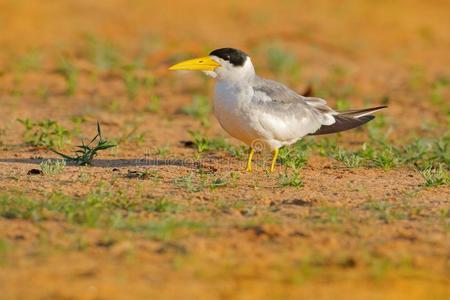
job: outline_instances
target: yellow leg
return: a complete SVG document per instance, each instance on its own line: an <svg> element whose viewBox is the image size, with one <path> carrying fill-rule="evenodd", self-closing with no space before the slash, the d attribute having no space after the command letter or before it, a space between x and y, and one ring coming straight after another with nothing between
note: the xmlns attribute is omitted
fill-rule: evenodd
<svg viewBox="0 0 450 300"><path fill-rule="evenodd" d="M274 171L275 166L277 158L279 151L279 150L277 147L274 151L274 152L271 165L270 172L273 173Z"/></svg>
<svg viewBox="0 0 450 300"><path fill-rule="evenodd" d="M248 157L247 165L246 170L247 172L251 172L252 170L252 160L254 152L254 149L252 148L250 148L250 151Z"/></svg>

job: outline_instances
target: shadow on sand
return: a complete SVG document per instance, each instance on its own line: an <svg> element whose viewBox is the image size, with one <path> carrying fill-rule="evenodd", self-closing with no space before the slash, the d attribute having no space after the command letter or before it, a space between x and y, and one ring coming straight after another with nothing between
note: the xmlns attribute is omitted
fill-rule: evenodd
<svg viewBox="0 0 450 300"><path fill-rule="evenodd" d="M91 165L92 167L109 168L133 167L152 166L175 166L196 169L205 167L199 162L192 159L95 159ZM34 164L39 165L43 161L48 159L46 158L33 159L21 158L0 158L0 163L7 163L30 164ZM69 162L66 164L69 166L75 166L77 165Z"/></svg>

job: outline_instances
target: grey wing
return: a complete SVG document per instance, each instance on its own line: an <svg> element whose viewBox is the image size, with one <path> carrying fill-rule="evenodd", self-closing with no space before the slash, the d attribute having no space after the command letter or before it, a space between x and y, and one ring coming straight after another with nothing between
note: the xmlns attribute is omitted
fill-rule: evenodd
<svg viewBox="0 0 450 300"><path fill-rule="evenodd" d="M303 97L279 82L262 79L257 77L253 84L253 88L254 94L252 100L254 106L254 110L260 112L257 114L257 120L268 136L265 138L278 140L285 144L289 144L306 135L314 133L323 125L332 125L335 121L334 116L335 112L326 105L326 101L319 98Z"/></svg>
<svg viewBox="0 0 450 300"><path fill-rule="evenodd" d="M337 114L335 111L328 106L326 101L320 98L314 97L305 97L298 94L283 84L276 81L264 79L256 77L253 85L254 93L254 98L256 102L261 102L260 105L264 105L273 112L279 112L283 114L295 114L309 118L312 121L317 121L322 125L332 125L335 121L333 116Z"/></svg>
<svg viewBox="0 0 450 300"><path fill-rule="evenodd" d="M298 94L283 84L276 81L264 79L256 77L253 86L255 93L259 94L259 96L263 98L268 97L268 98L264 100L273 101L280 104L284 103L285 104L293 103L306 105L305 97Z"/></svg>

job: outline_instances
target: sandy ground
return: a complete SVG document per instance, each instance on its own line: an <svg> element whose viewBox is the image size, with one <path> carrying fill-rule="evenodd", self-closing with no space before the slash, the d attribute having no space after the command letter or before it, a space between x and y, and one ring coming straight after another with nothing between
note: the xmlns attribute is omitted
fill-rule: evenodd
<svg viewBox="0 0 450 300"><path fill-rule="evenodd" d="M437 81L450 76L447 63L450 49L448 1L398 1L377 3L366 1L166 1L1 1L0 6L0 68L0 202L3 214L0 218L0 299L428 299L449 299L449 186L425 187L422 175L409 165L389 169L360 167L351 169L313 150L305 167L300 170L303 187L282 186L282 177L293 172L280 165L273 175L265 171L270 156L258 154L254 173L244 173L245 158L222 150L200 153L182 143L193 139L188 131L199 130L208 138L221 137L236 150L240 143L226 135L212 115L207 117L211 127L203 128L199 120L179 112L192 102L192 95L211 95L214 82L200 74L167 72L167 66L182 59L206 54L216 48L231 46L248 51L261 75L285 81L298 92L311 86L334 107L344 98L354 108L388 103L389 109L381 113L388 124L381 129L387 133L389 142L399 146L416 137L434 138L448 134L449 85L438 91L442 97L434 102ZM28 175L29 169L37 169L44 158L56 158L54 152L24 144L24 127L16 120L28 118L35 120L52 119L75 132L63 151L67 152L83 138L93 137L97 119L106 137L120 141L119 147L100 153L91 167L66 166L60 175ZM121 62L140 57L143 67L135 73L156 83L140 88L134 100L129 99L121 70L100 70L91 53L90 39L110 40ZM265 55L272 44L293 55L300 71L273 70ZM77 87L69 96L66 83L58 70L61 57L69 59L77 69ZM368 138L367 128L337 136L339 146L349 149L359 148ZM159 109L148 108L154 95L160 98ZM7 214L9 204L29 213ZM49 207L34 208L33 204L51 202ZM97 205L88 204L92 198L101 199Z"/></svg>

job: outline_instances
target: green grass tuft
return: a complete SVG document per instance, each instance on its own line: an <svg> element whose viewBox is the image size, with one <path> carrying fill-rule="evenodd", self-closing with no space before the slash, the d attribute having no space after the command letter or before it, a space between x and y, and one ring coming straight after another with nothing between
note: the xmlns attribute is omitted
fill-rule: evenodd
<svg viewBox="0 0 450 300"><path fill-rule="evenodd" d="M71 95L75 94L76 91L78 86L78 70L74 64L66 58L61 58L58 64L57 73L61 75L64 79L66 83L66 94L70 96Z"/></svg>
<svg viewBox="0 0 450 300"><path fill-rule="evenodd" d="M280 186L285 187L289 187L287 186L294 187L303 187L304 183L298 171L293 171L290 175L286 172L279 175L278 180Z"/></svg>
<svg viewBox="0 0 450 300"><path fill-rule="evenodd" d="M40 147L63 147L65 144L70 142L71 132L53 120L34 121L30 119L18 119L18 122L22 124L25 128L24 137L25 143L33 146Z"/></svg>
<svg viewBox="0 0 450 300"><path fill-rule="evenodd" d="M145 107L145 111L152 113L156 113L160 111L161 102L161 98L160 97L156 95L152 95L149 100L146 106Z"/></svg>
<svg viewBox="0 0 450 300"><path fill-rule="evenodd" d="M430 187L434 187L444 185L450 185L450 175L449 171L445 169L443 165L441 164L436 168L432 166L428 167L421 171L420 172L423 177L425 180L425 186Z"/></svg>
<svg viewBox="0 0 450 300"><path fill-rule="evenodd" d="M209 115L212 109L207 97L202 95L195 95L194 97L193 95L192 103L189 105L182 107L181 110L182 113L193 117L201 122L202 127L208 127L210 126L209 121Z"/></svg>
<svg viewBox="0 0 450 300"><path fill-rule="evenodd" d="M199 192L205 189L206 185L206 184L205 180L202 180L197 177L194 173L190 173L190 174L182 176L175 178L173 182L176 186L184 189L188 191L189 192Z"/></svg>
<svg viewBox="0 0 450 300"><path fill-rule="evenodd" d="M363 158L357 153L353 153L340 149L330 155L337 160L342 162L347 168L356 168L361 166L362 164Z"/></svg>
<svg viewBox="0 0 450 300"><path fill-rule="evenodd" d="M169 155L171 151L170 150L170 146L168 145L164 145L157 148L153 151L153 154L158 156L165 157Z"/></svg>
<svg viewBox="0 0 450 300"><path fill-rule="evenodd" d="M144 204L143 207L146 211L161 213L175 213L180 212L183 208L181 205L166 198L159 198L157 199L152 201L152 202Z"/></svg>
<svg viewBox="0 0 450 300"><path fill-rule="evenodd" d="M121 58L118 49L110 42L106 40L99 39L91 35L86 36L87 48L87 55L89 59L96 67L102 71L108 71L115 68L120 64Z"/></svg>
<svg viewBox="0 0 450 300"><path fill-rule="evenodd" d="M13 70L16 70L20 72L25 73L29 71L39 71L42 67L42 66L44 55L40 50L36 49L32 49L32 50L25 54L19 57L18 58L13 64Z"/></svg>
<svg viewBox="0 0 450 300"><path fill-rule="evenodd" d="M89 165L100 150L101 151L111 148L116 147L116 144L102 138L100 125L97 121L97 135L86 145L83 140L81 145L77 146L78 150L74 151L74 156L67 155L50 148L53 152L59 155L68 161L72 162L78 165ZM97 142L97 144L93 145L94 142Z"/></svg>
<svg viewBox="0 0 450 300"><path fill-rule="evenodd" d="M279 155L277 161L281 164L290 168L294 169L298 169L302 168L307 164L308 156L308 145L304 143L300 142L293 146L287 147L282 147L279 152Z"/></svg>
<svg viewBox="0 0 450 300"><path fill-rule="evenodd" d="M44 160L44 161L40 163L40 167L44 175L56 175L62 173L66 165L66 164L65 160L54 160L48 159L50 160Z"/></svg>
<svg viewBox="0 0 450 300"><path fill-rule="evenodd" d="M218 138L208 139L207 137L203 136L201 132L199 131L189 131L189 133L193 139L193 143L198 153L200 153L219 150L228 150L233 147L231 147L223 138Z"/></svg>
<svg viewBox="0 0 450 300"><path fill-rule="evenodd" d="M293 80L298 79L300 72L300 66L296 56L277 43L276 43L269 46L266 51L266 59L269 70L278 76L289 76Z"/></svg>

